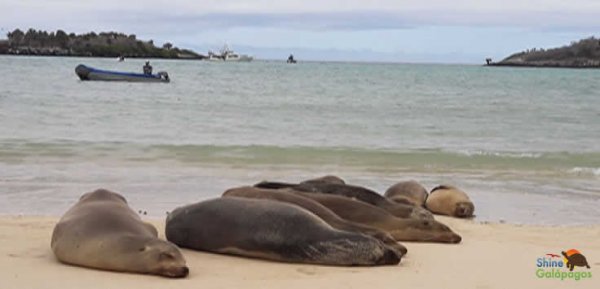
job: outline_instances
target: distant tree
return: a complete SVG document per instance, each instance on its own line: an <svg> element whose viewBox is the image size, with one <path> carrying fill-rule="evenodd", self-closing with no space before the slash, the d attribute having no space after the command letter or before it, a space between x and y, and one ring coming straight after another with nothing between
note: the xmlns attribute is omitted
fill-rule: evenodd
<svg viewBox="0 0 600 289"><path fill-rule="evenodd" d="M68 46L69 40L69 36L62 30L57 30L55 35L56 43L59 47L63 48L67 48Z"/></svg>
<svg viewBox="0 0 600 289"><path fill-rule="evenodd" d="M12 32L9 32L7 35L10 45L15 46L19 46L23 40L25 35L20 29L16 29Z"/></svg>
<svg viewBox="0 0 600 289"><path fill-rule="evenodd" d="M30 28L25 34L23 40L23 45L28 46L34 46L37 39L37 31L32 28Z"/></svg>
<svg viewBox="0 0 600 289"><path fill-rule="evenodd" d="M4 53L8 53L8 47L25 47L20 51L43 55L51 55L55 54L79 56L108 56L112 57L122 55L145 57L177 58L181 56L182 51L169 42L164 43L162 47L156 47L153 40L145 41L138 40L134 34L129 35L116 32L91 32L79 35L72 33L68 34L62 30L50 32L31 28L25 32L15 28L14 31L7 33L8 41L3 42ZM199 55L190 50L188 54L194 57ZM55 48L61 48L59 51Z"/></svg>

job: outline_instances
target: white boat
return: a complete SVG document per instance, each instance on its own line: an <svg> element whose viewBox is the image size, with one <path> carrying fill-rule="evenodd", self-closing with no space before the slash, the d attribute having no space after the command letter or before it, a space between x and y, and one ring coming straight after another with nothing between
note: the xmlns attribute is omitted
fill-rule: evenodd
<svg viewBox="0 0 600 289"><path fill-rule="evenodd" d="M253 60L253 57L248 55L235 53L234 51L229 49L227 45L225 45L221 50L219 54L217 54L211 51L208 52L208 58L205 60L216 62L249 62Z"/></svg>

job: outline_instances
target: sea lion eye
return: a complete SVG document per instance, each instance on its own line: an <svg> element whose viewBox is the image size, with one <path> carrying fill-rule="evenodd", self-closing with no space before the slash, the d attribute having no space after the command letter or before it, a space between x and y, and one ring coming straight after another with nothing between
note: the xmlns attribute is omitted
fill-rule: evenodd
<svg viewBox="0 0 600 289"><path fill-rule="evenodd" d="M141 252L142 252L146 250L146 247L142 247L137 250Z"/></svg>
<svg viewBox="0 0 600 289"><path fill-rule="evenodd" d="M159 258L159 259L163 260L167 259L166 260L174 259L174 256L168 253L162 252L164 253L160 253Z"/></svg>
<svg viewBox="0 0 600 289"><path fill-rule="evenodd" d="M426 226L430 226L431 224L429 221L425 220L424 222L423 220L423 225Z"/></svg>

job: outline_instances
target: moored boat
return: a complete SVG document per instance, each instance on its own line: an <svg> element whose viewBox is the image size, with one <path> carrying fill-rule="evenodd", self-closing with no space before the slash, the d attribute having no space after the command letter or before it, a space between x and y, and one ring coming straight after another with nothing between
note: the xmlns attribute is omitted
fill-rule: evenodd
<svg viewBox="0 0 600 289"><path fill-rule="evenodd" d="M75 68L75 72L81 80L111 81L141 82L171 82L167 72L162 71L155 74L148 74L127 72L123 72L103 70L98 69L94 68L81 64Z"/></svg>
<svg viewBox="0 0 600 289"><path fill-rule="evenodd" d="M226 44L221 50L219 54L214 53L211 51L208 52L208 56L206 60L214 62L249 62L253 60L253 57L249 55L243 54L239 54L230 49Z"/></svg>

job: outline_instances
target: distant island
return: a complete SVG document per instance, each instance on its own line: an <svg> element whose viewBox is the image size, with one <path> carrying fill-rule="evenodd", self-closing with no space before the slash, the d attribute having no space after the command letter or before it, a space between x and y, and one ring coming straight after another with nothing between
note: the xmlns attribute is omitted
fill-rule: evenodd
<svg viewBox="0 0 600 289"><path fill-rule="evenodd" d="M98 34L94 32L78 35L71 33L67 33L62 30L52 32L30 29L26 32L17 29L7 34L7 40L0 40L0 54L19 55L62 56L97 57L118 57L151 58L194 59L202 59L206 57L190 50L177 48L170 43L166 43L161 47L156 47L152 40L146 41L138 40L135 35L128 35L116 32L102 32Z"/></svg>
<svg viewBox="0 0 600 289"><path fill-rule="evenodd" d="M571 45L552 49L532 49L514 54L506 58L499 62L492 62L490 58L486 59L487 65L492 66L512 66L535 67L553 67L576 68L600 68L600 40L593 37L592 37L575 42L572 42Z"/></svg>

